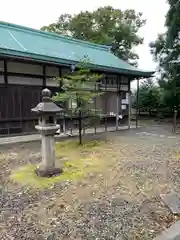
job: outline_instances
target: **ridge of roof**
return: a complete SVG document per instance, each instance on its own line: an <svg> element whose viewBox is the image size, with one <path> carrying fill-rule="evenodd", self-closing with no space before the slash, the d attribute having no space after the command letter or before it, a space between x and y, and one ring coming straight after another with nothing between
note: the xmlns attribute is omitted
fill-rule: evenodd
<svg viewBox="0 0 180 240"><path fill-rule="evenodd" d="M28 27L19 25L18 24L10 23L2 21L0 21L0 26L6 28L19 30L18 31L30 32L34 34L41 35L41 36L43 35L48 38L61 39L59 40L71 43L70 42L74 43L81 44L88 47L93 48L104 51L110 51L111 47L110 46L98 44L92 43L91 42L77 39L70 36L60 34L49 32L44 31Z"/></svg>

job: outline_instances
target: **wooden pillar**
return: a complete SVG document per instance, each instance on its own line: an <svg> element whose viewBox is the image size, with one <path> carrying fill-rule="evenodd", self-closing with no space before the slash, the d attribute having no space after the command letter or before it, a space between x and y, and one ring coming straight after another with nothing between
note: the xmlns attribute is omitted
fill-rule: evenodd
<svg viewBox="0 0 180 240"><path fill-rule="evenodd" d="M119 76L117 76L117 88L116 103L116 130L118 130L119 122L119 107L120 109L119 104L119 99L120 101L119 94Z"/></svg>
<svg viewBox="0 0 180 240"><path fill-rule="evenodd" d="M120 114L119 115L121 116L121 120L123 118L122 105L122 98L121 85L121 79L122 79L120 75L119 77L119 87L118 85L119 89L119 108Z"/></svg>
<svg viewBox="0 0 180 240"><path fill-rule="evenodd" d="M173 84L173 91L174 99L173 114L173 127L172 131L176 133L177 125L177 108L178 110L177 105L177 101L176 94L177 96L176 89L176 76L177 72L176 71L176 67L175 69L173 68L172 76L174 77Z"/></svg>
<svg viewBox="0 0 180 240"><path fill-rule="evenodd" d="M47 87L46 86L46 65L43 65L43 88Z"/></svg>
<svg viewBox="0 0 180 240"><path fill-rule="evenodd" d="M96 119L96 115L97 113L96 109L97 105L97 96L95 96L94 101L95 114L95 118L93 119ZM94 122L94 134L96 134L97 133L96 120ZM97 91L97 85L96 82L94 88L95 86L95 94Z"/></svg>
<svg viewBox="0 0 180 240"><path fill-rule="evenodd" d="M8 73L7 60L4 60L4 83L7 88L8 86ZM9 112L8 105L6 102L5 107L7 116L8 114L9 116ZM12 124L8 123L7 126L8 132L8 136L10 133L10 125Z"/></svg>
<svg viewBox="0 0 180 240"><path fill-rule="evenodd" d="M8 73L7 64L7 60L4 60L4 83L7 84L8 84Z"/></svg>
<svg viewBox="0 0 180 240"><path fill-rule="evenodd" d="M59 68L59 78L61 79L62 77L62 70L60 66ZM61 91L62 86L62 82L60 79L59 83L59 87Z"/></svg>
<svg viewBox="0 0 180 240"><path fill-rule="evenodd" d="M128 109L128 129L132 128L131 127L131 93L129 90L128 97L128 104L129 102Z"/></svg>
<svg viewBox="0 0 180 240"><path fill-rule="evenodd" d="M105 96L105 132L107 132L107 98L108 96ZM107 95L107 76L105 76L105 94Z"/></svg>
<svg viewBox="0 0 180 240"><path fill-rule="evenodd" d="M71 113L70 122L71 120L70 127L70 133L72 137L73 131L72 127L73 121L73 116L72 118L73 113L72 115L73 110L73 106L72 99L71 100Z"/></svg>
<svg viewBox="0 0 180 240"><path fill-rule="evenodd" d="M139 81L141 80L137 79L137 87L136 100L136 128L138 128L138 119L139 105Z"/></svg>
<svg viewBox="0 0 180 240"><path fill-rule="evenodd" d="M129 83L128 88L128 129L130 129L131 125L131 93L130 89L131 89L130 83L130 79L129 81L128 85Z"/></svg>
<svg viewBox="0 0 180 240"><path fill-rule="evenodd" d="M63 133L64 131L64 119L62 119L62 115L61 114L60 125L60 133ZM61 67L58 68L59 72L59 78L62 78L62 71ZM62 83L63 82L59 81L59 88L58 86L60 92L62 89ZM65 119L65 116L64 117Z"/></svg>

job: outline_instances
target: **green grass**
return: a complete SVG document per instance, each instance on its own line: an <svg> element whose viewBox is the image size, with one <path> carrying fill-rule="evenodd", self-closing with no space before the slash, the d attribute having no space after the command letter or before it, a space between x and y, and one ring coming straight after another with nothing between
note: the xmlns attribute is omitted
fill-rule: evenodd
<svg viewBox="0 0 180 240"><path fill-rule="evenodd" d="M91 172L95 172L100 171L103 167L103 160L96 156L96 152L100 147L103 143L96 141L90 141L86 142L81 146L79 146L77 141L65 141L56 143L55 148L56 156L58 157L57 164L63 168L63 174L49 178L44 178L38 177L35 173L36 165L31 164L25 165L14 170L11 172L10 179L14 182L34 188L45 188L53 186L55 183L64 181L69 180L75 181L85 177ZM64 160L60 157L66 156L66 160ZM85 152L84 156L81 154Z"/></svg>

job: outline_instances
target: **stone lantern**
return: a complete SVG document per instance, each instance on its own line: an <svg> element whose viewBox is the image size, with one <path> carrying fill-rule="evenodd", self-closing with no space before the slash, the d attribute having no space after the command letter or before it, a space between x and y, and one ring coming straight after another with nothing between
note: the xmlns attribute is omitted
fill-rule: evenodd
<svg viewBox="0 0 180 240"><path fill-rule="evenodd" d="M42 161L38 167L37 166L36 172L38 176L47 177L51 177L51 176L60 174L63 171L59 168L55 168L55 162L54 141L54 136L56 132L60 127L60 125L58 125L56 121L56 117L57 113L59 113L63 112L63 109L62 109L55 104L52 100L51 95L51 91L47 88L42 91L42 102L39 103L36 107L31 109L32 112L36 112L38 115L38 125L35 126L36 130L37 129L41 136L42 141L41 146L42 157Z"/></svg>

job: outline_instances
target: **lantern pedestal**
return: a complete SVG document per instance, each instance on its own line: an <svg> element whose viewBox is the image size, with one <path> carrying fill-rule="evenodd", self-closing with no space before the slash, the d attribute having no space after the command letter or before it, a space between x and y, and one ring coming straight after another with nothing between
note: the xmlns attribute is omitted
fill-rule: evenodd
<svg viewBox="0 0 180 240"><path fill-rule="evenodd" d="M59 108L56 104L54 104L51 98L51 92L47 89L43 89L42 94L43 98L41 103L39 103L36 107L32 109L32 111L38 113L39 119L39 124L34 127L37 129L41 136L41 150L42 160L35 171L38 176L43 177L51 177L55 175L62 173L62 169L58 168L55 167L55 161L54 140L54 136L56 132L60 127L61 126L56 123L56 114L62 111L64 109Z"/></svg>
<svg viewBox="0 0 180 240"><path fill-rule="evenodd" d="M41 135L41 148L42 160L36 170L36 174L41 177L51 177L55 175L60 175L58 174L62 173L62 169L55 167L55 160L54 141L54 136L55 132L59 129L60 126L58 125L45 127L37 125L36 128L40 133Z"/></svg>

